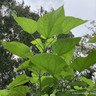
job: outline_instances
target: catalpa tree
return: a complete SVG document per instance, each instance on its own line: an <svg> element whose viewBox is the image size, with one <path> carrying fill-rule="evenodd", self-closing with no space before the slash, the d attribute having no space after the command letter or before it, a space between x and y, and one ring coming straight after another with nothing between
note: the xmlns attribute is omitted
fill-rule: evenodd
<svg viewBox="0 0 96 96"><path fill-rule="evenodd" d="M41 36L41 37L44 41L44 42L39 38L33 38L35 39L29 43L31 43L35 45L40 51L40 53L34 55L34 52L33 52L29 50L33 47L32 46L28 47L28 46L22 43L14 41L11 42L1 41L2 45L8 50L14 54L27 60L16 69L18 70L22 70L27 68L28 70L32 71L32 77L28 77L26 74L18 75L9 85L8 89L0 91L0 95L3 96L25 96L29 92L31 96L91 96L91 93L96 91L96 84L91 80L84 77L82 77L78 76L79 82L73 82L76 77L73 70L76 70L80 72L87 68L96 63L96 50L92 50L87 57L77 57L73 62L71 59L73 55L76 44L78 44L81 38L80 37L74 38L68 38L56 39L57 36L61 34L68 34L70 30L88 21L86 20L81 20L81 19L69 16L65 16L64 9L62 5L60 8L54 11L44 15L44 16L40 18L37 22L31 19L26 18L22 17L17 17L12 11L13 16L15 20L23 29L25 31L31 35L33 36L32 34L37 31ZM28 82L36 84L37 88L37 89L35 93L30 92L31 88L23 85L27 82ZM51 45L51 49L50 53L48 53L47 48ZM79 93L83 91L83 94ZM90 94L86 94L86 92L90 93ZM66 83L67 81L67 87L66 85L65 81Z"/></svg>

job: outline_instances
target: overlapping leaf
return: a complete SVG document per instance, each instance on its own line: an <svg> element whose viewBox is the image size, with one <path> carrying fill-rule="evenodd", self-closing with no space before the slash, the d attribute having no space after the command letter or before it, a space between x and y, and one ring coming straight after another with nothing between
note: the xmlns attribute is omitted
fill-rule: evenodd
<svg viewBox="0 0 96 96"><path fill-rule="evenodd" d="M85 69L86 69L91 66L95 64L96 62L96 51L95 50L93 51L86 57L78 57L72 62L71 67L76 70L80 72L84 70Z"/></svg>
<svg viewBox="0 0 96 96"><path fill-rule="evenodd" d="M15 87L23 84L29 81L30 79L30 77L28 77L25 75L21 75L17 76L15 80L14 80L10 83L8 88L11 89Z"/></svg>
<svg viewBox="0 0 96 96"><path fill-rule="evenodd" d="M17 17L12 11L12 14L16 22L22 27L24 31L28 32L29 34L33 34L37 29L37 22L31 19L26 18L22 17Z"/></svg>
<svg viewBox="0 0 96 96"><path fill-rule="evenodd" d="M56 41L56 39L55 38L52 38L48 39L45 43L45 49L49 46L54 44Z"/></svg>
<svg viewBox="0 0 96 96"><path fill-rule="evenodd" d="M33 56L30 58L31 62L35 65L40 69L44 70L48 72L52 75L55 76L53 75L57 74L63 70L63 67L67 65L65 61L61 58L59 56L48 53L44 53L42 54L38 54L34 56Z"/></svg>
<svg viewBox="0 0 96 96"><path fill-rule="evenodd" d="M30 52L30 48L24 44L19 42L13 41L11 42L1 41L3 46L6 47L4 48L8 50L14 54L23 58L27 58L31 56L32 56L32 52Z"/></svg>
<svg viewBox="0 0 96 96"><path fill-rule="evenodd" d="M36 45L36 47L41 51L39 52L43 52L44 47L43 46L41 39L34 39L36 40L30 42L35 45Z"/></svg>

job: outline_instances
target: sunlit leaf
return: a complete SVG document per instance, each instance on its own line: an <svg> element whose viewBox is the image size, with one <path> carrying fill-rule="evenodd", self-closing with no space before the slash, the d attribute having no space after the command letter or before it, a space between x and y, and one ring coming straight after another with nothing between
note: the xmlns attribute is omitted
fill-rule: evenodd
<svg viewBox="0 0 96 96"><path fill-rule="evenodd" d="M44 37L48 38L49 37L53 36L54 35L60 34L60 31L58 32L58 31L55 31L52 29L55 26L55 27L58 27L59 29L61 28L59 28L60 26L58 26L58 24L60 25L60 23L62 22L62 20L61 21L59 20L59 22L58 23L56 23L59 18L63 19L61 17L63 16L63 17L66 16L64 15L64 9L62 5L59 9L57 9L56 11L50 12L50 13L46 14L42 17L38 21L37 23L38 23L37 31L42 34ZM56 23L56 24L55 23ZM57 25L56 24L57 24ZM53 31L52 31L53 30Z"/></svg>
<svg viewBox="0 0 96 96"><path fill-rule="evenodd" d="M0 90L0 96L7 96L9 92L9 90Z"/></svg>
<svg viewBox="0 0 96 96"><path fill-rule="evenodd" d="M7 96L26 96L27 92L29 92L29 90L28 86L18 86L20 87L12 88Z"/></svg>
<svg viewBox="0 0 96 96"><path fill-rule="evenodd" d="M60 25L64 28L63 29L62 33L64 34L68 34L70 30L88 21L89 20L84 20L77 18L69 16L66 16L63 21L62 25Z"/></svg>
<svg viewBox="0 0 96 96"><path fill-rule="evenodd" d="M74 88L78 90L83 89L83 88L78 86L74 86Z"/></svg>
<svg viewBox="0 0 96 96"><path fill-rule="evenodd" d="M85 21L83 20L78 18L70 17L72 16L67 16L65 17L64 13L64 9L62 5L61 7L57 9L57 10L47 14L40 18L37 23L38 23L37 31L45 37L47 38L51 37L55 35L64 34L68 34L71 29L75 28L75 27L84 23L88 21L86 19Z"/></svg>
<svg viewBox="0 0 96 96"><path fill-rule="evenodd" d="M88 79L84 77L80 77L78 78L85 82L89 85L93 85L94 84L92 80L90 79Z"/></svg>
<svg viewBox="0 0 96 96"><path fill-rule="evenodd" d="M31 19L30 19L23 17L18 17L15 15L16 14L12 12L12 14L16 22L20 25L22 29L30 34L33 34L37 29L37 22Z"/></svg>
<svg viewBox="0 0 96 96"><path fill-rule="evenodd" d="M56 39L55 38L52 38L48 39L45 43L45 49L49 46L54 44L56 41Z"/></svg>
<svg viewBox="0 0 96 96"><path fill-rule="evenodd" d="M32 54L34 53L30 52L30 48L24 44L19 42L13 41L11 42L1 41L3 46L6 47L4 48L10 51L10 52L14 54L23 58L28 58L28 57L32 56Z"/></svg>
<svg viewBox="0 0 96 96"><path fill-rule="evenodd" d="M35 40L30 42L35 45L36 45L37 49L38 48L42 53L44 48L41 40L42 39L35 39Z"/></svg>

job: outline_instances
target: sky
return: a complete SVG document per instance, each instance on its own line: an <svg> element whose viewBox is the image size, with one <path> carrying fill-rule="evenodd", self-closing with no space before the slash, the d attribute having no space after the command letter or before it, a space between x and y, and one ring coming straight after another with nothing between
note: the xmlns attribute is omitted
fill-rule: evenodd
<svg viewBox="0 0 96 96"><path fill-rule="evenodd" d="M71 32L76 36L74 37L79 37L83 36L87 34L92 34L92 32L86 27L84 26L90 26L90 21L94 20L96 20L96 0L24 0L25 4L25 5L29 5L31 7L31 11L36 12L40 9L40 6L44 6L42 7L49 12L51 9L52 8L56 9L63 5L64 4L65 15L67 16L71 16L85 20L89 20L89 22L88 22L77 27L71 30ZM16 0L16 1L21 3L23 1L21 0Z"/></svg>

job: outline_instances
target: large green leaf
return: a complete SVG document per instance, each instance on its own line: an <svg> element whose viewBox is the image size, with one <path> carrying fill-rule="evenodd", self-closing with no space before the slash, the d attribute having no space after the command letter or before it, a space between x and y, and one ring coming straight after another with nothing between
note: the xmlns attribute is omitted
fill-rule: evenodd
<svg viewBox="0 0 96 96"><path fill-rule="evenodd" d="M0 96L7 96L9 92L9 90L0 90Z"/></svg>
<svg viewBox="0 0 96 96"><path fill-rule="evenodd" d="M12 14L16 22L22 27L24 31L28 32L29 34L33 34L37 29L37 22L31 19L26 18L22 17L17 17L15 13L14 15L13 11Z"/></svg>
<svg viewBox="0 0 96 96"><path fill-rule="evenodd" d="M52 12L45 15L39 19L37 23L38 23L37 31L45 37L47 38L51 37L55 35L64 34L68 34L70 30L74 28L79 25L84 23L88 21L86 19L85 21L78 18L70 17L72 16L67 16L65 17L64 13L64 9L62 5L60 8L55 11Z"/></svg>
<svg viewBox="0 0 96 96"><path fill-rule="evenodd" d="M26 96L27 92L29 92L29 90L28 86L18 86L20 87L12 88L7 96Z"/></svg>
<svg viewBox="0 0 96 96"><path fill-rule="evenodd" d="M11 42L1 41L3 46L6 48L4 49L6 49L13 53L14 54L23 58L26 58L32 56L32 52L30 52L30 48L24 44L19 42L13 41Z"/></svg>
<svg viewBox="0 0 96 96"><path fill-rule="evenodd" d="M53 36L54 35L60 34L60 31L56 31L56 30L55 31L52 29L55 26L55 28L59 28L60 29L59 27L60 27L60 24L62 23L62 18L61 18L62 16L64 17L65 15L64 15L64 9L63 6L62 6L58 9L56 11L54 11L43 16L43 17L40 18L37 23L38 23L37 31L42 34L43 36L47 38ZM58 20L58 19L61 19L61 20ZM58 22L57 22L58 21ZM56 23L56 24L55 24Z"/></svg>
<svg viewBox="0 0 96 96"><path fill-rule="evenodd" d="M35 39L35 40L30 42L35 45L36 45L37 49L38 48L42 53L44 48L41 40L42 39Z"/></svg>
<svg viewBox="0 0 96 96"><path fill-rule="evenodd" d="M27 77L27 76L23 74L23 75L16 76L16 79L14 80L10 83L8 88L11 89L15 87L23 84L29 81L30 79L30 77Z"/></svg>
<svg viewBox="0 0 96 96"><path fill-rule="evenodd" d="M89 85L93 85L94 84L93 81L84 77L80 77L78 78L85 82Z"/></svg>
<svg viewBox="0 0 96 96"><path fill-rule="evenodd" d="M88 21L86 20L84 20L77 18L69 16L66 16L63 21L62 25L61 25L63 29L62 32L64 34L68 34L71 29L75 28L75 27L80 25Z"/></svg>
<svg viewBox="0 0 96 96"><path fill-rule="evenodd" d="M94 37L89 40L88 43L96 43L96 35L94 35Z"/></svg>
<svg viewBox="0 0 96 96"><path fill-rule="evenodd" d="M48 53L41 53L43 54L38 54L33 56L30 58L31 62L35 65L40 69L44 70L48 72L52 75L54 76L54 75L58 74L60 74L58 73L62 71L64 66L67 66L66 62L61 58L59 56Z"/></svg>
<svg viewBox="0 0 96 96"><path fill-rule="evenodd" d="M95 50L91 52L90 53L87 57L78 57L72 62L71 67L76 70L80 72L84 70L85 69L86 69L91 66L95 64L96 62L96 51Z"/></svg>
<svg viewBox="0 0 96 96"><path fill-rule="evenodd" d="M81 38L79 37L77 38L67 38L59 39L54 43L52 47L53 51L53 53L58 54L56 55L62 56L72 50L73 50L74 47L75 49L75 45L79 42ZM70 52L73 54L74 51ZM70 57L69 55L68 57Z"/></svg>

